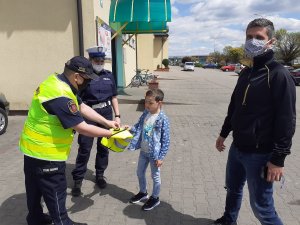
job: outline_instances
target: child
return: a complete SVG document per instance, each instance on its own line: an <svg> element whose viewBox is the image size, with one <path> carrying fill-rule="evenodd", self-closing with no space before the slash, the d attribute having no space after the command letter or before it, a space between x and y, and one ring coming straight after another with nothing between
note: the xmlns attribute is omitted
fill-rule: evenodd
<svg viewBox="0 0 300 225"><path fill-rule="evenodd" d="M169 148L170 142L170 136L169 121L167 116L161 109L164 94L162 90L158 89L148 90L145 97L145 110L139 119L138 123L133 126L130 130L134 136L128 148L130 150L141 149L138 162L137 173L140 191L130 199L130 203L135 203L148 199L147 201L142 207L143 210L147 211L152 209L160 204L159 197L161 183L160 168ZM146 186L146 179L145 175L148 164L150 164L151 172L151 176L153 180L153 190L152 195L149 200Z"/></svg>

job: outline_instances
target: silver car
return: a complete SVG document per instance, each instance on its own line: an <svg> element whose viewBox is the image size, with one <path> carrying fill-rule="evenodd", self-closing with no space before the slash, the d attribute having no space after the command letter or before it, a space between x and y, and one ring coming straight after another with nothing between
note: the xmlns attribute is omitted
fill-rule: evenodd
<svg viewBox="0 0 300 225"><path fill-rule="evenodd" d="M4 95L5 94L0 93L0 135L4 133L5 133L8 123L9 104L9 103L6 99Z"/></svg>
<svg viewBox="0 0 300 225"><path fill-rule="evenodd" d="M188 71L194 71L195 66L194 62L185 62L183 70Z"/></svg>

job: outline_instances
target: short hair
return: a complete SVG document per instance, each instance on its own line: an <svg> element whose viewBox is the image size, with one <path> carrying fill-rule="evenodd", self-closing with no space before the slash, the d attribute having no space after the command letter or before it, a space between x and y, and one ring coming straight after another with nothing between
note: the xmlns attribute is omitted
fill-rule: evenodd
<svg viewBox="0 0 300 225"><path fill-rule="evenodd" d="M67 77L74 73L77 73L71 70L65 66L64 68L64 72L63 72Z"/></svg>
<svg viewBox="0 0 300 225"><path fill-rule="evenodd" d="M246 33L248 29L255 27L265 27L267 30L267 34L269 39L272 39L274 37L275 33L275 29L273 24L274 23L269 20L265 18L259 18L255 19L248 24L246 31Z"/></svg>
<svg viewBox="0 0 300 225"><path fill-rule="evenodd" d="M147 91L146 94L146 98L147 96L150 97L154 97L156 102L161 101L163 101L164 97L164 92L160 89L151 89Z"/></svg>

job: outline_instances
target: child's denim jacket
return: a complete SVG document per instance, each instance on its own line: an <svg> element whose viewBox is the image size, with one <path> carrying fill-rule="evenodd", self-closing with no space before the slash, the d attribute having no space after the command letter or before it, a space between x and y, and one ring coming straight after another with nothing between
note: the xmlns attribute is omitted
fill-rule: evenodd
<svg viewBox="0 0 300 225"><path fill-rule="evenodd" d="M161 110L156 119L153 128L150 141L149 144L149 155L152 159L157 160L163 160L166 155L169 148L170 142L170 133L169 120L165 113ZM146 110L145 110L139 119L138 123L133 126L130 131L133 135L134 136L130 143L128 147L128 150L136 150L141 148L141 146L143 127L144 121L146 117L150 112Z"/></svg>

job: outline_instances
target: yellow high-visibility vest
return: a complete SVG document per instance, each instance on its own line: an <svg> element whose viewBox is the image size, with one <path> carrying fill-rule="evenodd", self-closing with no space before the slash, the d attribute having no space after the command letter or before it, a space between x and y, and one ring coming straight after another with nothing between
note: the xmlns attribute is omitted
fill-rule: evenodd
<svg viewBox="0 0 300 225"><path fill-rule="evenodd" d="M27 118L25 122L19 143L20 151L28 156L39 159L53 161L67 161L70 152L74 134L72 128L64 129L61 123L56 115L52 115L47 112L43 106L42 103L61 97L66 97L72 99L78 107L77 99L68 84L60 80L57 76L57 74L52 74L43 82L40 85L34 94Z"/></svg>

